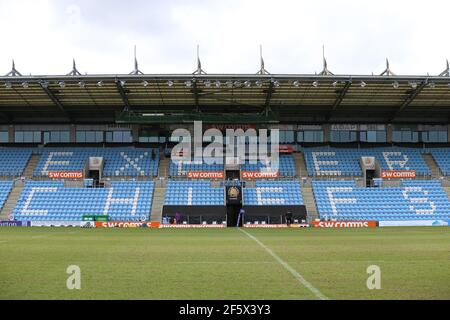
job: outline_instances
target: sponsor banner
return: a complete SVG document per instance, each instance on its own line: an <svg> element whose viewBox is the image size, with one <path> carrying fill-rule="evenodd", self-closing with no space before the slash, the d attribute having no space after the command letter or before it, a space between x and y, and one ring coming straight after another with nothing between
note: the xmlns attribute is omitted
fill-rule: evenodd
<svg viewBox="0 0 450 320"><path fill-rule="evenodd" d="M279 173L278 171L274 172L254 171L241 171L241 178L244 179L258 179L275 178L279 177Z"/></svg>
<svg viewBox="0 0 450 320"><path fill-rule="evenodd" d="M31 221L30 224L31 226L50 227L79 227L80 225L80 221Z"/></svg>
<svg viewBox="0 0 450 320"><path fill-rule="evenodd" d="M222 171L191 171L187 172L187 177L193 179L223 179L224 177L224 172Z"/></svg>
<svg viewBox="0 0 450 320"><path fill-rule="evenodd" d="M314 227L327 228L368 228L377 227L377 222L375 221L313 221L309 224Z"/></svg>
<svg viewBox="0 0 450 320"><path fill-rule="evenodd" d="M95 227L98 228L139 228L143 227L152 228L157 228L160 226L160 222L148 222L150 221L144 222L131 222L111 221L106 222L100 221L95 221Z"/></svg>
<svg viewBox="0 0 450 320"><path fill-rule="evenodd" d="M292 145L279 145L278 151L280 152L278 153L293 153L293 149Z"/></svg>
<svg viewBox="0 0 450 320"><path fill-rule="evenodd" d="M226 228L226 225L222 224L160 224L159 228Z"/></svg>
<svg viewBox="0 0 450 320"><path fill-rule="evenodd" d="M414 170L383 170L381 173L381 178L388 179L396 179L415 178L416 176L416 171Z"/></svg>
<svg viewBox="0 0 450 320"><path fill-rule="evenodd" d="M243 227L246 228L296 228L309 227L309 225L307 224L291 224L289 227L285 224L244 224Z"/></svg>
<svg viewBox="0 0 450 320"><path fill-rule="evenodd" d="M83 172L81 171L49 171L48 173L48 177L52 179L82 179L83 177Z"/></svg>
<svg viewBox="0 0 450 320"><path fill-rule="evenodd" d="M382 227L386 227L393 226L391 227L404 226L447 226L449 225L449 221L441 220L408 220L404 221L379 221L379 226Z"/></svg>
<svg viewBox="0 0 450 320"><path fill-rule="evenodd" d="M30 226L30 222L28 221L19 221L12 220L8 221L0 221L0 227L9 226Z"/></svg>

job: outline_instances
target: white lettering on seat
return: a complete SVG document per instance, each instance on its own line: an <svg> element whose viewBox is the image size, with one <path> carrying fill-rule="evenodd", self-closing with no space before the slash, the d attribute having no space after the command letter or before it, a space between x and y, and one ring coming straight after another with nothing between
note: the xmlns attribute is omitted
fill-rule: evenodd
<svg viewBox="0 0 450 320"><path fill-rule="evenodd" d="M138 162L143 159L143 157L148 155L148 153L146 152L142 155L139 156L139 158L132 159L124 152L120 152L121 157L126 160L127 163L118 170L123 171L131 165L141 176L145 175L145 173L139 165L138 167Z"/></svg>
<svg viewBox="0 0 450 320"><path fill-rule="evenodd" d="M285 199L281 198L275 198L274 199L273 194L279 193L277 194L282 194L283 192L283 188L281 187L257 187L256 190L257 197L257 201L258 205L281 205L285 203ZM263 197L264 192L265 193L270 193L272 197Z"/></svg>
<svg viewBox="0 0 450 320"><path fill-rule="evenodd" d="M138 186L135 190L134 196L131 198L114 198L112 197L114 189L115 188L110 188L108 193L103 214L107 216L111 205L112 204L130 204L131 208L130 215L135 215L136 213L139 197L140 192L140 188Z"/></svg>
<svg viewBox="0 0 450 320"><path fill-rule="evenodd" d="M69 160L53 160L54 155L55 156L69 156L69 157L73 156L73 152L49 152L49 154L46 160L40 175L48 176L48 169L50 165L63 165L67 166L71 163L70 162Z"/></svg>
<svg viewBox="0 0 450 320"><path fill-rule="evenodd" d="M412 204L409 206L410 210L414 211L416 214L420 214L424 215L433 214L436 210L436 206L434 202L430 201L428 197L413 197L409 195L409 192L421 192L426 196L428 196L428 191L423 189L422 187L405 187L403 191L402 192L404 198ZM428 203L430 207L429 209L416 209L414 204L426 204L424 203Z"/></svg>
<svg viewBox="0 0 450 320"><path fill-rule="evenodd" d="M318 157L320 156L333 157L337 156L335 152L312 152L312 157L314 165L314 168L317 175L334 175L339 176L343 173L339 170L323 170L319 167L322 165L326 165L328 166L332 165L337 166L339 165L339 161L335 160L319 160Z"/></svg>
<svg viewBox="0 0 450 320"><path fill-rule="evenodd" d="M394 165L399 165L400 169L404 169L409 170L409 167L405 166L408 163L409 159L407 155L402 153L403 152L383 152L383 156L386 163L390 171L391 170L395 170L399 168L394 168ZM403 156L403 160L391 160L390 156Z"/></svg>
<svg viewBox="0 0 450 320"><path fill-rule="evenodd" d="M334 197L334 193L341 192L352 192L354 188L350 187L327 187L326 190L328 198L329 201L334 215L338 215L338 211L336 205L340 203L344 203L348 204L349 203L353 204L357 203L357 199L355 198L336 198Z"/></svg>
<svg viewBox="0 0 450 320"><path fill-rule="evenodd" d="M26 215L47 215L49 210L45 209L29 209L29 207L32 201L35 194L39 192L41 193L50 192L57 192L58 187L32 187L30 192L28 196L22 209L21 214Z"/></svg>

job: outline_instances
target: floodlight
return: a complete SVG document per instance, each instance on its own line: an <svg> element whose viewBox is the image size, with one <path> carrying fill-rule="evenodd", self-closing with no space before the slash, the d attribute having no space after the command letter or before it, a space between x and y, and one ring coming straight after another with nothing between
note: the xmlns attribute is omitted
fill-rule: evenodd
<svg viewBox="0 0 450 320"><path fill-rule="evenodd" d="M257 87L261 87L262 85L262 81L258 80L256 82L255 80L255 84Z"/></svg>
<svg viewBox="0 0 450 320"><path fill-rule="evenodd" d="M123 87L125 87L126 81L124 80L120 80L120 85Z"/></svg>
<svg viewBox="0 0 450 320"><path fill-rule="evenodd" d="M43 88L48 88L49 83L46 81L41 81L40 83Z"/></svg>
<svg viewBox="0 0 450 320"><path fill-rule="evenodd" d="M172 80L168 80L167 83L168 86L171 87L175 84L174 83Z"/></svg>
<svg viewBox="0 0 450 320"><path fill-rule="evenodd" d="M244 82L244 86L247 87L251 87L251 81L247 80Z"/></svg>
<svg viewBox="0 0 450 320"><path fill-rule="evenodd" d="M103 81L98 81L97 84L98 87L102 87L103 85Z"/></svg>
<svg viewBox="0 0 450 320"><path fill-rule="evenodd" d="M366 87L367 84L363 81L362 82L361 80L360 85L362 88Z"/></svg>
<svg viewBox="0 0 450 320"><path fill-rule="evenodd" d="M211 85L211 84L210 80L204 80L203 82L205 86L206 87L210 87Z"/></svg>
<svg viewBox="0 0 450 320"><path fill-rule="evenodd" d="M229 79L226 83L229 88L231 88L233 86L233 82L230 80Z"/></svg>
<svg viewBox="0 0 450 320"><path fill-rule="evenodd" d="M28 82L24 81L26 82L22 82L22 87L24 88L28 88L29 86Z"/></svg>
<svg viewBox="0 0 450 320"><path fill-rule="evenodd" d="M241 82L238 80L237 79L234 83L235 87L240 87L241 86Z"/></svg>
<svg viewBox="0 0 450 320"><path fill-rule="evenodd" d="M4 84L6 88L10 89L11 87L12 89L12 85L11 82L5 82L5 84Z"/></svg>
<svg viewBox="0 0 450 320"><path fill-rule="evenodd" d="M314 87L318 87L319 83L317 80L312 83L312 84Z"/></svg>
<svg viewBox="0 0 450 320"><path fill-rule="evenodd" d="M192 81L188 80L186 81L185 82L185 86L187 87L191 87L192 85Z"/></svg>
<svg viewBox="0 0 450 320"><path fill-rule="evenodd" d="M221 86L221 82L218 80L216 81L215 82L215 86L218 88L222 87Z"/></svg>
<svg viewBox="0 0 450 320"><path fill-rule="evenodd" d="M396 81L394 81L392 85L394 87L392 88L398 89L399 87L399 83Z"/></svg>
<svg viewBox="0 0 450 320"><path fill-rule="evenodd" d="M272 82L275 87L279 87L280 84L278 80L272 80Z"/></svg>
<svg viewBox="0 0 450 320"><path fill-rule="evenodd" d="M295 87L299 87L300 85L300 81L296 80L294 82L293 80L293 84Z"/></svg>
<svg viewBox="0 0 450 320"><path fill-rule="evenodd" d="M433 82L431 82L427 85L431 88L434 89L435 87L435 83Z"/></svg>
<svg viewBox="0 0 450 320"><path fill-rule="evenodd" d="M410 84L411 88L416 89L417 87L417 82L414 81L410 82Z"/></svg>
<svg viewBox="0 0 450 320"><path fill-rule="evenodd" d="M335 80L332 84L333 87L336 87L338 84L337 80L336 82ZM314 83L313 84L314 86Z"/></svg>
<svg viewBox="0 0 450 320"><path fill-rule="evenodd" d="M63 81L59 81L58 84L61 88L65 88L65 82Z"/></svg>
<svg viewBox="0 0 450 320"><path fill-rule="evenodd" d="M146 87L149 85L149 82L145 80L142 82L142 84L145 88Z"/></svg>

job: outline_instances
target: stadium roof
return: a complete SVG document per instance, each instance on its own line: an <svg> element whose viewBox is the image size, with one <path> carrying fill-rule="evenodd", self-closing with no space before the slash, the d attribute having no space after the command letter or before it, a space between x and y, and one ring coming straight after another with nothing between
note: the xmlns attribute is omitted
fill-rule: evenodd
<svg viewBox="0 0 450 320"><path fill-rule="evenodd" d="M227 123L231 118L235 122L252 121L252 116L270 116L273 121L311 123L336 122L399 122L448 123L450 118L450 80L448 69L438 76L405 76L393 75L388 68L382 75L335 75L328 71L325 64L324 72L316 75L298 74L270 74L263 72L256 74L205 74L201 72L193 74L142 74L137 68L133 74L111 75L81 75L76 70L65 76L21 76L14 67L11 73L0 78L0 121L4 123L25 123L62 122L80 123L99 122L136 122L141 123L185 121L206 119ZM228 118L220 119L222 113L228 114Z"/></svg>

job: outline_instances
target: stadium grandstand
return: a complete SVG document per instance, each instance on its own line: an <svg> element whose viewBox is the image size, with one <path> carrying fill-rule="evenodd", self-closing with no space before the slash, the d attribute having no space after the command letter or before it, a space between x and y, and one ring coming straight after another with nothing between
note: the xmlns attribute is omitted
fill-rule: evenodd
<svg viewBox="0 0 450 320"><path fill-rule="evenodd" d="M193 74L144 74L136 67L129 75L81 75L74 62L72 71L65 76L21 75L13 62L12 71L0 79L0 219L37 223L71 223L91 220L131 222L152 221L170 224L233 226L244 224L284 224L286 212L291 211L296 224L322 220L351 221L371 221L396 224L448 224L450 217L450 78L448 66L439 76L394 75L389 66L379 75L334 75L326 66L319 74L269 74L263 64L257 74L207 74L199 67ZM265 163L254 164L242 158L217 164L193 160L171 160L171 150L181 141L171 134L178 129L186 129L194 135L194 121L202 121L203 133L210 128L225 134L227 129L279 130L279 170L268 175ZM204 148L213 140L204 138ZM243 207L245 214L240 221L239 213Z"/></svg>

